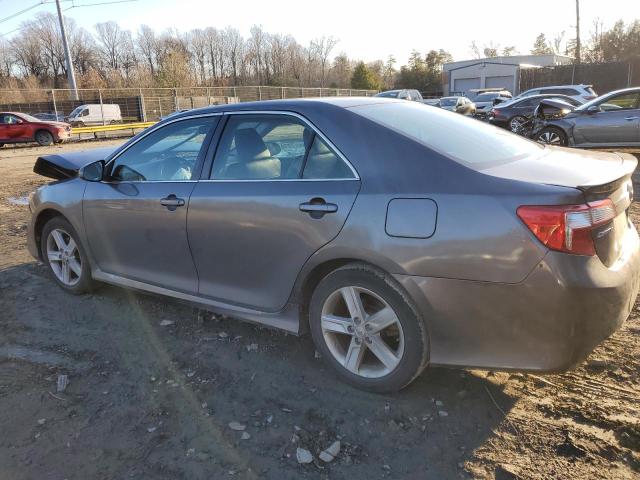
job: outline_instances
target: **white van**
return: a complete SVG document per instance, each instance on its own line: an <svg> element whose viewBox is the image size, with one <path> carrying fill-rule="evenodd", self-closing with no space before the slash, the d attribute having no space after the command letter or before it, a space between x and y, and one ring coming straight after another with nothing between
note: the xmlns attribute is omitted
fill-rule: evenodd
<svg viewBox="0 0 640 480"><path fill-rule="evenodd" d="M76 107L67 118L67 122L76 127L92 125L97 125L121 123L122 119L120 107L118 104L87 104Z"/></svg>

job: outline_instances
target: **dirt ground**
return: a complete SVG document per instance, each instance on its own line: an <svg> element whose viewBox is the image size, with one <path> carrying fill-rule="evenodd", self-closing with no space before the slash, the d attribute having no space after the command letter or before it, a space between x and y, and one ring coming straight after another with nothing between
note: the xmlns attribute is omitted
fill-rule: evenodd
<svg viewBox="0 0 640 480"><path fill-rule="evenodd" d="M299 338L225 318L203 318L193 308L168 300L105 286L90 295L76 297L60 291L43 267L33 260L24 247L29 210L20 200L47 180L31 173L36 156L47 151L91 148L99 143L80 143L61 147L0 149L0 479L105 479L330 478L489 479L640 478L640 311L637 303L628 322L578 367L563 375L540 376L467 370L429 369L406 390L392 396L363 393L340 383L315 355L310 338ZM340 439L341 451L331 464L317 460L320 451ZM295 458L298 446L311 450L315 463L300 465ZM69 385L63 393L56 393L56 382L60 374L68 375ZM640 222L638 203L631 206L636 223ZM242 424L245 432L229 428L230 421Z"/></svg>

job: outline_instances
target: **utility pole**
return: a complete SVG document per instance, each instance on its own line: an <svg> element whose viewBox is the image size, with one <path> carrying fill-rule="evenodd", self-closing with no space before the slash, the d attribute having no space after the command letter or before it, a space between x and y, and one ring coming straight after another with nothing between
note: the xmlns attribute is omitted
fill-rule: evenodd
<svg viewBox="0 0 640 480"><path fill-rule="evenodd" d="M579 0L576 0L576 49L575 51L576 63L580 64L581 60L581 52L580 29L580 17Z"/></svg>
<svg viewBox="0 0 640 480"><path fill-rule="evenodd" d="M62 39L66 62L69 87L72 91L72 96L74 100L78 100L78 94L75 77L71 55L69 47L63 18L60 4L60 0L56 0L56 4L59 20Z"/></svg>

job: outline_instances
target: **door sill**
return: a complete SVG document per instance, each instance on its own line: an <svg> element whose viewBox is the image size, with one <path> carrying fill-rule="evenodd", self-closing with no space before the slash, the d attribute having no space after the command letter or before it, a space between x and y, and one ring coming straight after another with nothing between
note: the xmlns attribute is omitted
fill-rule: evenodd
<svg viewBox="0 0 640 480"><path fill-rule="evenodd" d="M271 313L228 304L203 297L173 290L105 272L96 267L92 273L92 277L96 280L118 286L177 299L213 312L230 316L243 320L283 330L296 335L300 333L300 326L298 305L289 303L279 312Z"/></svg>

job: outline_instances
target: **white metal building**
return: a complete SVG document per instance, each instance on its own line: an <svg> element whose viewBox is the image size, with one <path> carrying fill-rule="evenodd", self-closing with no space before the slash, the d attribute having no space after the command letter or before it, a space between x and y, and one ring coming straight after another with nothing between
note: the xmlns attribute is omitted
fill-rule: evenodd
<svg viewBox="0 0 640 480"><path fill-rule="evenodd" d="M519 85L519 71L523 68L535 68L566 64L570 64L574 60L569 56L550 54L552 55L528 55L506 56L460 61L444 64L443 69L443 90L445 95L468 92L470 89L499 87L511 91L514 95L520 92Z"/></svg>

